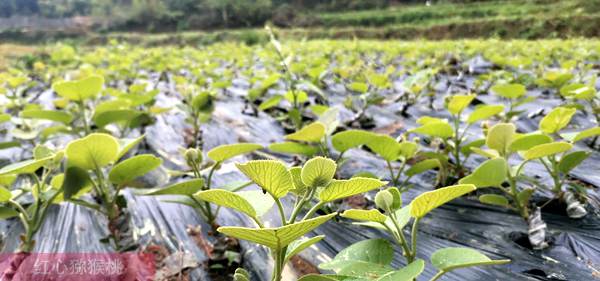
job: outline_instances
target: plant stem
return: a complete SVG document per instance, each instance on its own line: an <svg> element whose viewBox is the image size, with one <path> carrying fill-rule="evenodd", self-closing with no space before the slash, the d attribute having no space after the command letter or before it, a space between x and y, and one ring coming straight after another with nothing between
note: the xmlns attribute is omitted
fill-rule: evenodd
<svg viewBox="0 0 600 281"><path fill-rule="evenodd" d="M285 215L284 209L282 204L278 197L277 198L273 196L273 197L278 208L279 213L282 223L283 226L287 225L287 221Z"/></svg>
<svg viewBox="0 0 600 281"><path fill-rule="evenodd" d="M79 106L81 117L84 124L84 127L85 135L87 135L90 133L90 129L86 115L85 105L82 99L78 104Z"/></svg>
<svg viewBox="0 0 600 281"><path fill-rule="evenodd" d="M324 202L320 201L310 209L308 213L306 214L302 220L306 220L310 218L313 214L325 204Z"/></svg>
<svg viewBox="0 0 600 281"><path fill-rule="evenodd" d="M446 273L445 271L439 271L435 276L430 279L430 281L434 281L439 279L442 275Z"/></svg>
<svg viewBox="0 0 600 281"><path fill-rule="evenodd" d="M413 224L411 233L411 237L412 243L411 241L412 251L412 257L411 262L416 258L417 252L417 235L418 225L420 218L415 218Z"/></svg>

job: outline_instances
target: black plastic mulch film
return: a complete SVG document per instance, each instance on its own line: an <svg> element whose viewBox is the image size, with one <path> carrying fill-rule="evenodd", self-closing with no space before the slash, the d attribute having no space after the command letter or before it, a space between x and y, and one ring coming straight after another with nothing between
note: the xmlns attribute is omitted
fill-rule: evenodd
<svg viewBox="0 0 600 281"><path fill-rule="evenodd" d="M418 257L426 260L436 250L444 247L461 246L471 247L481 251L492 258L507 258L513 261L506 265L460 269L447 274L442 280L567 280L580 281L600 279L600 195L597 189L600 185L600 152L594 151L592 156L571 173L572 177L594 186L589 191L588 215L581 219L569 219L563 209L543 209L543 219L548 225L550 247L540 251L530 250L523 241L527 226L520 216L508 210L479 203L474 196L455 200L437 209L422 220L419 228ZM201 264L206 256L186 232L187 225L203 225L203 230L209 229L192 208L172 203L160 202L165 198L139 197L127 192L128 205L134 219L135 231L142 244L151 242L163 245L171 251L183 250L191 252ZM218 101L211 121L203 126L206 150L222 144L240 142L254 142L266 145L275 141L282 141L285 134L279 123L264 112L255 117L242 114L247 83L237 79L228 91L226 100ZM110 252L110 246L101 243L100 239L106 236L106 219L85 208L66 203L52 208L37 237L36 252ZM326 260L353 243L366 239L386 236L384 232L352 225L344 220L340 222L328 222L308 235L326 234L325 239L300 254L303 258L316 265ZM146 148L166 159L165 164L168 168L175 168L183 162L177 149L183 146L184 115L174 112L159 117L158 122L147 129ZM382 107L371 107L367 113L374 118L377 129L398 128L391 132L393 136L416 126L415 121L419 116L444 114L443 110L431 112L423 105L415 105L408 111L410 118L404 118L396 114L399 104L390 104ZM254 280L270 280L269 254L265 248L241 241L245 268L251 272ZM351 159L341 167L342 177L348 177L359 171L370 171L385 179L387 175L383 162L363 151L352 150L345 155ZM5 244L3 252L8 254L18 247L18 235L23 230L17 219L0 222ZM226 164L213 179L215 186L246 179L230 164ZM433 172L411 181L416 186L404 195L403 201L408 202L421 192L431 190ZM467 76L459 81L452 77L438 84L437 109L442 107L442 99L448 85L457 89L468 87L473 77ZM528 93L539 97L527 109L531 112L543 109L547 112L561 102L538 91ZM333 105L339 108L341 120L351 118L352 114L341 105L345 93L333 84L326 90ZM219 221L221 225L252 225L245 217L229 210L223 210ZM162 92L157 98L162 107L177 104L178 98L170 86L160 82ZM531 118L525 117L516 122L520 130L536 130L540 117ZM546 177L540 164L531 163L526 166L526 175ZM192 280L211 280L201 266L192 272ZM592 125L580 111L573 120L584 128ZM472 69L483 71L490 65L479 59L471 61ZM477 98L483 103L500 103L494 95L482 95ZM419 279L430 279L436 273L429 265ZM472 158L468 164L473 169L482 159ZM404 264L399 253L394 260L395 267ZM15 161L14 155L0 154L0 158ZM541 201L550 197L538 194L534 200ZM473 135L480 134L480 129L471 129ZM389 91L385 95L397 95L399 92Z"/></svg>

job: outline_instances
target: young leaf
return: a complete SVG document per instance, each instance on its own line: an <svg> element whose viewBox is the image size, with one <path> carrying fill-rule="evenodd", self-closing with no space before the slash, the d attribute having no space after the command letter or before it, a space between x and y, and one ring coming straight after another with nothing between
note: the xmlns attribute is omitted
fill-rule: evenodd
<svg viewBox="0 0 600 281"><path fill-rule="evenodd" d="M438 250L432 254L431 259L432 264L441 271L447 272L452 270L466 267L488 265L496 265L509 263L511 261L506 259L500 260L492 260L483 254L476 250L468 248L454 247L446 248Z"/></svg>
<svg viewBox="0 0 600 281"><path fill-rule="evenodd" d="M179 182L169 186L151 189L146 190L138 192L137 194L142 195L186 195L190 196L194 194L203 188L204 184L204 179L192 179L185 181Z"/></svg>
<svg viewBox="0 0 600 281"><path fill-rule="evenodd" d="M411 281L416 279L423 271L425 267L425 262L421 259L417 259L405 267L397 271L391 272L383 276L375 281Z"/></svg>
<svg viewBox="0 0 600 281"><path fill-rule="evenodd" d="M387 265L391 263L394 254L392 245L388 240L382 239L368 239L355 243L339 252L331 261L319 264L319 269L332 270L338 273L344 268L350 265L354 262L361 262L382 265Z"/></svg>
<svg viewBox="0 0 600 281"><path fill-rule="evenodd" d="M454 134L453 128L450 124L443 122L436 122L432 123L428 123L417 128L410 130L410 132L424 135L432 137L439 137L444 139L452 137Z"/></svg>
<svg viewBox="0 0 600 281"><path fill-rule="evenodd" d="M275 203L274 199L269 194L265 194L260 190L252 190L248 191L240 191L235 193L244 198L253 207L256 212L256 218L261 217L267 213L271 209Z"/></svg>
<svg viewBox="0 0 600 281"><path fill-rule="evenodd" d="M525 135L515 138L510 145L510 151L525 151L537 145L548 143L552 142L553 139L550 136L542 134L528 134L530 135Z"/></svg>
<svg viewBox="0 0 600 281"><path fill-rule="evenodd" d="M73 116L67 112L55 110L43 110L31 109L29 110L25 110L20 113L20 116L23 118L42 119L68 124L73 120Z"/></svg>
<svg viewBox="0 0 600 281"><path fill-rule="evenodd" d="M591 155L591 153L584 151L576 151L571 153L564 155L561 159L559 163L559 171L565 174L567 174L568 173Z"/></svg>
<svg viewBox="0 0 600 281"><path fill-rule="evenodd" d="M447 105L447 108L450 113L454 115L458 115L460 113L472 102L475 97L475 95L453 95Z"/></svg>
<svg viewBox="0 0 600 281"><path fill-rule="evenodd" d="M472 124L477 122L483 120L487 119L504 111L504 106L502 105L484 105L476 108L469 116L467 120L468 123Z"/></svg>
<svg viewBox="0 0 600 281"><path fill-rule="evenodd" d="M339 152L344 152L350 149L355 148L368 143L377 135L369 131L359 130L348 130L337 133L331 137L332 146Z"/></svg>
<svg viewBox="0 0 600 281"><path fill-rule="evenodd" d="M74 101L82 101L91 98L95 97L99 94L102 89L104 82L104 77L97 75L93 75L86 78L80 80L74 81L66 81L54 83L52 86L53 90L60 96Z"/></svg>
<svg viewBox="0 0 600 281"><path fill-rule="evenodd" d="M120 159L128 152L134 147L141 142L141 141L145 136L143 135L137 138L128 138L118 139L119 147L119 152L117 157L117 161Z"/></svg>
<svg viewBox="0 0 600 281"><path fill-rule="evenodd" d="M413 176L424 172L428 170L437 168L441 167L441 162L437 159L428 159L417 163L413 165L405 172L406 176L412 177Z"/></svg>
<svg viewBox="0 0 600 281"><path fill-rule="evenodd" d="M484 162L469 175L460 180L458 184L472 184L479 188L482 187L500 187L505 180L507 176L507 164L505 158L493 158L495 159L490 159Z"/></svg>
<svg viewBox="0 0 600 281"><path fill-rule="evenodd" d="M205 201L221 206L233 209L243 213L247 215L252 218L256 218L256 212L252 205L243 197L233 192L225 190L219 189L208 190L200 191L194 194L194 197L201 201Z"/></svg>
<svg viewBox="0 0 600 281"><path fill-rule="evenodd" d="M516 128L513 124L509 123L500 123L490 128L486 139L486 143L488 147L497 151L501 154L507 151L509 146L512 142L515 136Z"/></svg>
<svg viewBox="0 0 600 281"><path fill-rule="evenodd" d="M303 182L301 177L302 169L301 167L293 167L289 169L289 171L292 177L294 188L291 192L300 195L304 194L307 188L307 187Z"/></svg>
<svg viewBox="0 0 600 281"><path fill-rule="evenodd" d="M568 125L572 117L576 112L576 108L557 107L549 113L540 121L539 126L540 130L545 133L550 134L556 133Z"/></svg>
<svg viewBox="0 0 600 281"><path fill-rule="evenodd" d="M279 95L275 95L270 98L264 101L259 105L258 109L262 111L264 111L273 107L277 106L283 98L283 96Z"/></svg>
<svg viewBox="0 0 600 281"><path fill-rule="evenodd" d="M421 218L423 217L432 210L452 200L472 191L476 190L475 185L469 184L463 184L459 185L450 186L427 192L421 194L414 199L411 204L411 216L417 218Z"/></svg>
<svg viewBox="0 0 600 281"><path fill-rule="evenodd" d="M316 228L336 215L338 213L334 213L318 217L276 228L265 228L257 229L241 227L220 227L216 230L228 236L249 241L266 246L271 249L278 251L287 246L292 242L300 237Z"/></svg>
<svg viewBox="0 0 600 281"><path fill-rule="evenodd" d="M334 180L326 187L319 193L319 199L323 202L330 202L335 200L344 198L369 191L383 186L388 183L377 179L356 177L348 180Z"/></svg>
<svg viewBox="0 0 600 281"><path fill-rule="evenodd" d="M486 194L479 196L479 201L482 203L506 207L509 206L509 202L507 198L501 195L493 194Z"/></svg>
<svg viewBox="0 0 600 281"><path fill-rule="evenodd" d="M76 166L86 170L90 170L103 167L108 164L116 160L119 150L119 145L116 139L110 135L98 133L93 133L83 138L70 142L65 149L66 156L68 159L69 165Z"/></svg>
<svg viewBox="0 0 600 281"><path fill-rule="evenodd" d="M319 142L325 135L325 129L326 131L325 125L320 122L314 122L293 133L285 136L286 140L290 140L306 142Z"/></svg>
<svg viewBox="0 0 600 281"><path fill-rule="evenodd" d="M593 128L587 129L583 131L575 133L569 133L561 134L561 136L565 139L574 143L587 138L594 137L600 135L600 127L595 127Z"/></svg>
<svg viewBox="0 0 600 281"><path fill-rule="evenodd" d="M212 149L208 151L207 156L213 160L217 162L222 162L236 156L252 152L259 149L263 148L262 145L250 143L237 143L235 144L228 144L219 146Z"/></svg>
<svg viewBox="0 0 600 281"><path fill-rule="evenodd" d="M236 164L239 170L264 190L268 192L276 198L280 198L286 195L291 190L294 188L292 178L290 173L286 167L282 162L271 160L254 160L256 161L251 161L244 164Z"/></svg>
<svg viewBox="0 0 600 281"><path fill-rule="evenodd" d="M109 180L113 183L119 185L125 184L130 182L135 179L142 176L151 171L159 167L162 163L161 159L153 155L147 154L138 155L125 160L115 165L111 170L109 174Z"/></svg>
<svg viewBox="0 0 600 281"><path fill-rule="evenodd" d="M499 84L499 85L492 86L490 90L497 95L507 98L512 99L516 99L522 96L526 93L526 87L520 84Z"/></svg>
<svg viewBox="0 0 600 281"><path fill-rule="evenodd" d="M279 143L274 143L270 144L268 148L273 152L291 154L298 154L307 156L311 157L319 152L319 148L315 146L301 143L293 142L283 142Z"/></svg>
<svg viewBox="0 0 600 281"><path fill-rule="evenodd" d="M67 168L64 174L64 178L62 183L63 195L64 199L71 199L75 195L79 193L79 191L92 184L92 181L87 171L79 167L75 166L72 166Z"/></svg>
<svg viewBox="0 0 600 281"><path fill-rule="evenodd" d="M377 210L376 209L366 210L354 209L350 209L352 210L347 210L342 213L341 216L350 219L354 220L369 221L374 222L383 223L386 221L387 217Z"/></svg>
<svg viewBox="0 0 600 281"><path fill-rule="evenodd" d="M12 197L12 193L7 189L1 186L0 187L0 203L4 203L9 201Z"/></svg>
<svg viewBox="0 0 600 281"><path fill-rule="evenodd" d="M567 151L571 149L573 145L569 143L565 142L554 142L552 143L548 143L535 146L528 150L523 153L523 159L528 160L536 159L556 154Z"/></svg>
<svg viewBox="0 0 600 281"><path fill-rule="evenodd" d="M40 159L32 159L7 165L0 169L0 175L12 175L25 174L29 174L33 173L43 166L54 157L50 156Z"/></svg>
<svg viewBox="0 0 600 281"><path fill-rule="evenodd" d="M293 241L288 247L286 252L285 259L286 260L288 260L303 250L317 243L326 237L323 235L319 235L311 238L305 238Z"/></svg>
<svg viewBox="0 0 600 281"><path fill-rule="evenodd" d="M301 171L301 178L304 185L311 187L319 187L326 186L330 183L334 176L337 166L334 160L322 157L316 157L307 161L304 165Z"/></svg>
<svg viewBox="0 0 600 281"><path fill-rule="evenodd" d="M401 144L393 138L387 135L374 135L368 143L367 142L367 147L384 159L384 160L392 162L397 160L401 154L402 148Z"/></svg>

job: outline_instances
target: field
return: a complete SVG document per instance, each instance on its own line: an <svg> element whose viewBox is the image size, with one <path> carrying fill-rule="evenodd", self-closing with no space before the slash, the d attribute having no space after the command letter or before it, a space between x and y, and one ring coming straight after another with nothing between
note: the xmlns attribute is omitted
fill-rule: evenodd
<svg viewBox="0 0 600 281"><path fill-rule="evenodd" d="M594 39L536 40L373 41L369 40L278 40L269 28L266 42L251 44L226 42L194 47L174 45L147 47L112 40L96 46L57 44L34 46L5 45L1 47L0 98L0 209L3 253L20 253L0 262L3 273L23 274L23 260L34 253L152 253L157 280L380 280L593 280L600 275L599 207L600 165L600 100L597 77L600 67L600 41ZM324 20L341 21L346 17L322 15ZM348 20L362 20L360 15L348 14Z"/></svg>

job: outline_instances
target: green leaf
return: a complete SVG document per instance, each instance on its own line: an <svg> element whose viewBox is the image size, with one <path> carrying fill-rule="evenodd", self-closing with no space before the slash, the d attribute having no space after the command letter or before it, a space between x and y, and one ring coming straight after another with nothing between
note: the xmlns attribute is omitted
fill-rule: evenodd
<svg viewBox="0 0 600 281"><path fill-rule="evenodd" d="M119 152L117 158L117 160L121 159L124 155L134 147L141 142L145 136L143 135L137 138L127 138L119 139L117 140L119 144Z"/></svg>
<svg viewBox="0 0 600 281"><path fill-rule="evenodd" d="M251 190L249 191L244 191L236 192L236 194L244 198L253 207L256 212L256 216L261 217L267 213L273 206L275 202L271 195L265 194L260 190Z"/></svg>
<svg viewBox="0 0 600 281"><path fill-rule="evenodd" d="M194 111L199 112L210 110L211 106L211 96L209 92L201 92L193 97L192 100L191 104Z"/></svg>
<svg viewBox="0 0 600 281"><path fill-rule="evenodd" d="M369 210L351 209L343 212L341 215L343 217L354 220L369 221L374 222L383 223L386 221L387 217L384 215L378 210L375 209Z"/></svg>
<svg viewBox="0 0 600 281"><path fill-rule="evenodd" d="M63 194L64 199L70 199L80 192L83 189L88 186L92 185L92 181L87 171L86 170L76 166L71 166L66 169L63 180L62 184Z"/></svg>
<svg viewBox="0 0 600 281"><path fill-rule="evenodd" d="M513 124L509 123L499 123L489 129L488 134L486 139L486 143L489 148L498 151L502 155L507 151L515 136L516 132L516 128Z"/></svg>
<svg viewBox="0 0 600 281"><path fill-rule="evenodd" d="M264 190L268 192L276 198L284 197L288 192L294 188L291 174L283 163L279 161L269 160L257 160L255 161L251 161L244 164L236 164L239 170Z"/></svg>
<svg viewBox="0 0 600 281"><path fill-rule="evenodd" d="M108 110L94 115L93 120L96 125L101 128L111 124L122 122L129 122L128 126L132 123L130 122L144 113L140 111L128 109L119 109L117 110Z"/></svg>
<svg viewBox="0 0 600 281"><path fill-rule="evenodd" d="M548 143L535 146L528 150L523 153L523 159L528 160L536 159L552 155L571 150L573 146L572 144L565 142L555 142L551 143Z"/></svg>
<svg viewBox="0 0 600 281"><path fill-rule="evenodd" d="M358 147L370 143L376 134L368 131L360 130L348 130L337 133L331 137L331 141L332 145L336 150L340 152L344 152L350 149Z"/></svg>
<svg viewBox="0 0 600 281"><path fill-rule="evenodd" d="M298 195L303 195L307 189L307 187L303 182L301 176L302 168L300 167L293 167L289 169L289 171L292 177L294 188L294 189L290 191Z"/></svg>
<svg viewBox="0 0 600 281"><path fill-rule="evenodd" d="M526 188L528 189L524 189L517 194L517 200L520 202L521 206L527 206L530 198L535 191L535 189L533 188Z"/></svg>
<svg viewBox="0 0 600 281"><path fill-rule="evenodd" d="M331 213L333 214L326 215L276 228L263 228L259 229L240 227L220 227L216 230L226 235L240 239L247 240L262 245L266 246L271 249L278 251L287 246L292 242L321 225L336 215L338 213Z"/></svg>
<svg viewBox="0 0 600 281"><path fill-rule="evenodd" d="M475 185L469 184L461 184L459 185L450 186L427 192L421 194L414 199L411 204L411 216L417 218L421 218L434 209L452 200L470 192L476 190Z"/></svg>
<svg viewBox="0 0 600 281"><path fill-rule="evenodd" d="M592 154L590 152L582 151L576 151L571 153L564 155L561 159L559 163L559 171L565 174L569 173L569 172L580 164Z"/></svg>
<svg viewBox="0 0 600 281"><path fill-rule="evenodd" d="M281 95L276 95L264 101L259 105L258 109L262 111L264 111L273 107L277 106L283 98Z"/></svg>
<svg viewBox="0 0 600 281"><path fill-rule="evenodd" d="M328 158L320 157L316 157L307 161L304 165L301 171L301 178L304 185L311 187L319 187L326 186L330 183L334 176L337 168L336 162Z"/></svg>
<svg viewBox="0 0 600 281"><path fill-rule="evenodd" d="M506 98L512 99L516 99L526 94L526 87L520 84L499 84L499 85L492 86L490 90L495 94Z"/></svg>
<svg viewBox="0 0 600 281"><path fill-rule="evenodd" d="M416 279L423 271L425 267L425 262L421 259L417 259L405 267L397 271L391 272L376 280L379 281L411 281Z"/></svg>
<svg viewBox="0 0 600 281"><path fill-rule="evenodd" d="M0 203L4 203L9 201L12 197L12 193L7 189L1 186L0 187Z"/></svg>
<svg viewBox="0 0 600 281"><path fill-rule="evenodd" d="M466 156L470 155L473 151L472 148L479 148L486 144L486 139L477 139L462 146L461 149L461 153L465 155Z"/></svg>
<svg viewBox="0 0 600 281"><path fill-rule="evenodd" d="M73 116L67 112L55 110L41 110L31 109L29 110L25 110L20 113L20 116L23 118L42 119L68 124L73 120Z"/></svg>
<svg viewBox="0 0 600 281"><path fill-rule="evenodd" d="M372 135L371 140L367 143L367 147L385 160L390 162L395 161L399 158L402 151L402 145L397 141L393 138L387 135Z"/></svg>
<svg viewBox="0 0 600 281"><path fill-rule="evenodd" d="M470 175L465 177L459 181L459 184L472 184L479 188L482 187L500 187L506 179L507 175L507 161L503 158L495 158L487 160L483 163L477 168Z"/></svg>
<svg viewBox="0 0 600 281"><path fill-rule="evenodd" d="M494 194L485 194L480 196L479 197L479 201L482 203L506 207L510 205L508 200L505 196Z"/></svg>
<svg viewBox="0 0 600 281"><path fill-rule="evenodd" d="M391 263L394 253L392 244L388 240L382 239L368 239L355 243L339 252L331 261L319 264L319 269L332 270L338 273L343 269L354 262L361 262L382 265L387 265Z"/></svg>
<svg viewBox="0 0 600 281"><path fill-rule="evenodd" d="M28 174L32 174L43 166L53 158L53 156L49 156L51 157L47 157L40 159L33 159L15 163L5 166L0 169L0 175L9 175Z"/></svg>
<svg viewBox="0 0 600 281"><path fill-rule="evenodd" d="M367 92L368 90L368 84L366 83L358 82L354 82L350 84L349 83L348 87L350 90L363 94Z"/></svg>
<svg viewBox="0 0 600 281"><path fill-rule="evenodd" d="M388 183L377 179L356 177L348 180L334 180L326 187L319 193L319 199L323 202L330 202L335 200L344 198L359 194L373 190L383 186Z"/></svg>
<svg viewBox="0 0 600 281"><path fill-rule="evenodd" d="M424 116L419 118L415 122L420 125L425 125L435 123L447 123L447 121L448 120L439 118L428 116Z"/></svg>
<svg viewBox="0 0 600 281"><path fill-rule="evenodd" d="M454 134L453 128L450 124L443 122L436 122L432 123L428 123L417 128L410 130L410 132L424 135L432 137L439 137L444 139L452 137Z"/></svg>
<svg viewBox="0 0 600 281"><path fill-rule="evenodd" d="M3 113L0 113L0 124L7 122L11 120L11 115Z"/></svg>
<svg viewBox="0 0 600 281"><path fill-rule="evenodd" d="M251 143L238 143L234 144L228 144L219 146L212 149L208 151L207 156L217 162L222 162L236 156L252 152L259 149L263 148L262 145Z"/></svg>
<svg viewBox="0 0 600 281"><path fill-rule="evenodd" d="M209 202L221 206L233 209L243 213L247 215L252 218L256 218L256 212L254 208L246 199L239 195L233 192L225 190L219 189L208 190L200 191L194 194L194 197L199 200Z"/></svg>
<svg viewBox="0 0 600 281"><path fill-rule="evenodd" d="M548 143L552 142L553 139L550 136L542 134L531 134L527 135L520 136L515 138L510 145L510 151L523 151L528 150L533 147L537 145Z"/></svg>
<svg viewBox="0 0 600 281"><path fill-rule="evenodd" d="M471 151L476 153L482 156L489 158L495 158L500 157L500 155L496 150L488 149L482 149L478 147L470 147Z"/></svg>
<svg viewBox="0 0 600 281"><path fill-rule="evenodd" d="M104 77L96 75L93 75L86 78L80 80L74 81L66 81L54 83L52 86L53 90L60 96L74 101L82 101L87 99L96 97L101 91L104 83Z"/></svg>
<svg viewBox="0 0 600 281"><path fill-rule="evenodd" d="M320 142L325 135L325 131L326 129L325 125L320 122L314 122L304 127L300 130L292 134L286 135L285 139L290 140L306 142Z"/></svg>
<svg viewBox="0 0 600 281"><path fill-rule="evenodd" d="M274 152L280 153L291 154L295 154L304 155L310 157L318 153L319 152L319 148L315 146L301 143L293 142L283 142L279 143L273 143L269 145L269 149Z"/></svg>
<svg viewBox="0 0 600 281"><path fill-rule="evenodd" d="M286 261L290 259L295 255L302 251L303 250L317 243L326 237L324 236L326 235L320 235L310 238L305 238L293 241L288 247L286 252L285 259Z"/></svg>
<svg viewBox="0 0 600 281"><path fill-rule="evenodd" d="M429 170L441 167L441 162L437 159L428 159L417 163L413 165L405 172L406 176L412 177L413 176L417 174L419 174Z"/></svg>
<svg viewBox="0 0 600 281"><path fill-rule="evenodd" d="M504 111L504 106L502 105L484 105L476 108L469 116L467 120L468 123L472 124L477 122L483 120L487 119Z"/></svg>
<svg viewBox="0 0 600 281"><path fill-rule="evenodd" d="M497 265L509 263L511 261L506 259L500 260L492 260L483 254L476 250L468 248L454 247L445 248L435 251L431 256L431 261L434 266L440 270L447 272L456 269L475 266L492 265Z"/></svg>
<svg viewBox="0 0 600 281"><path fill-rule="evenodd" d="M342 280L331 276L314 274L310 274L302 276L300 279L296 280L298 281L339 281Z"/></svg>
<svg viewBox="0 0 600 281"><path fill-rule="evenodd" d="M460 113L472 102L475 97L475 95L455 95L451 96L450 100L447 105L447 108L450 113L454 115L458 115Z"/></svg>
<svg viewBox="0 0 600 281"><path fill-rule="evenodd" d="M576 109L574 108L557 107L549 113L540 121L539 126L540 130L545 133L550 134L556 133L568 125L571 119L576 112Z"/></svg>
<svg viewBox="0 0 600 281"><path fill-rule="evenodd" d="M119 144L115 138L107 134L93 133L83 138L72 141L68 144L65 150L69 165L77 166L83 169L90 170L103 167L117 160L119 149Z"/></svg>
<svg viewBox="0 0 600 281"><path fill-rule="evenodd" d="M159 167L162 163L161 159L153 155L147 154L138 155L125 160L115 165L111 170L109 174L109 180L113 183L119 185L126 184L137 178L142 176L151 171Z"/></svg>
<svg viewBox="0 0 600 281"><path fill-rule="evenodd" d="M186 195L190 196L196 193L203 188L204 184L204 179L193 179L192 180L182 181L166 187L155 188L137 192L137 194L142 195Z"/></svg>
<svg viewBox="0 0 600 281"><path fill-rule="evenodd" d="M8 207L0 206L0 219L4 220L19 216L19 213L13 209Z"/></svg>
<svg viewBox="0 0 600 281"><path fill-rule="evenodd" d="M587 129L583 131L575 133L571 133L561 134L561 136L565 139L574 143L587 138L594 137L600 135L600 127L595 127L593 128Z"/></svg>

